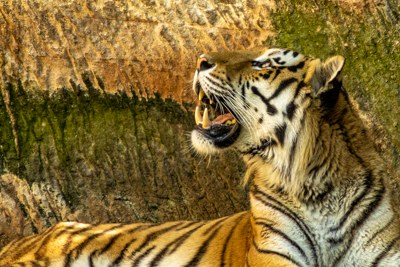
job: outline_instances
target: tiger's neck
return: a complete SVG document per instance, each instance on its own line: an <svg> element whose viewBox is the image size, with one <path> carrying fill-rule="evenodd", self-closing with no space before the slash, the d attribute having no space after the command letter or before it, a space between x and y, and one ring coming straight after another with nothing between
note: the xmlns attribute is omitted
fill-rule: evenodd
<svg viewBox="0 0 400 267"><path fill-rule="evenodd" d="M383 163L368 137L361 121L354 113L350 106L345 92L341 92L337 102L333 109L326 113L325 117L313 116L313 112L319 112L317 107L310 107L304 116L304 120L294 136L287 140L284 146L277 146L273 148L274 159L266 161L260 157L253 165L255 170L252 180L253 184L268 188L294 200L308 203L324 201L331 193L351 184L363 183L366 175L373 179L379 176L379 172L383 172Z"/></svg>

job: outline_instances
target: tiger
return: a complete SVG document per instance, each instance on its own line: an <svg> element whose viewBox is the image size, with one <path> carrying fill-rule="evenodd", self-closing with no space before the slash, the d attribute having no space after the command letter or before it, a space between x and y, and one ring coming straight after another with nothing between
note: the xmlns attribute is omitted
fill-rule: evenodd
<svg viewBox="0 0 400 267"><path fill-rule="evenodd" d="M164 266L207 267L212 266L269 267L400 266L400 230L399 211L392 197L384 162L376 150L342 83L342 71L345 61L343 56L334 56L325 60L303 55L293 50L275 47L256 47L242 51L205 53L199 57L193 80L193 91L199 100L194 114L196 124L191 133L192 146L201 154L213 155L231 148L241 154L248 168L242 183L249 184L250 210L209 221L180 221L163 223L109 224L92 225L73 222L62 222L39 234L13 241L0 252L0 266L89 266Z"/></svg>

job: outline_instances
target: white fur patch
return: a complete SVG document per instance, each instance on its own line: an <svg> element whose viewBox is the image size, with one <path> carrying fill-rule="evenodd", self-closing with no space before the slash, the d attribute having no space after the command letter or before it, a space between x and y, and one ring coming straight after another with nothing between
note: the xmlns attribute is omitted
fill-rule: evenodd
<svg viewBox="0 0 400 267"><path fill-rule="evenodd" d="M271 48L273 49L268 49L263 55L255 59L255 61L261 62L265 61L268 59L272 60L273 65L282 66L290 66L297 65L304 57L304 56L294 51L288 50L290 51L285 53L287 50L276 48ZM279 62L285 62L282 64L277 63L274 59L276 59L279 58Z"/></svg>

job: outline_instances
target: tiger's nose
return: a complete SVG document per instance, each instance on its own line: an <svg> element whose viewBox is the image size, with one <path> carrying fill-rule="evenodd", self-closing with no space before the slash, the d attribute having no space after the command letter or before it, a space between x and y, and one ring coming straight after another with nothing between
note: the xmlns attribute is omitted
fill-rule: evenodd
<svg viewBox="0 0 400 267"><path fill-rule="evenodd" d="M197 69L200 71L208 70L209 69L215 66L215 63L213 63L209 62L207 58L206 57L202 57L198 59L197 65Z"/></svg>

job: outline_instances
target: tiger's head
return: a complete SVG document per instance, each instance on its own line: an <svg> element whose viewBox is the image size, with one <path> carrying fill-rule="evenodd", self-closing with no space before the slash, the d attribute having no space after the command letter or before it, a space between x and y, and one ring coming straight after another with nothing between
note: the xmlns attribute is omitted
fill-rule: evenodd
<svg viewBox="0 0 400 267"><path fill-rule="evenodd" d="M198 59L197 68L194 76L193 89L201 102L207 105L202 115L200 106L196 108L195 116L197 125L191 135L192 143L196 150L204 154L212 154L226 148L234 148L244 155L245 159L251 165L273 164L275 168L287 168L290 160L291 151L297 150L300 142L304 145L308 143L297 139L311 137L304 133L300 137L300 131L304 131L302 125L307 118L307 113L311 113L309 121L316 117L324 117L329 111L329 107L335 105L341 85L340 73L345 61L341 55L330 58L324 62L288 49L258 47L249 50L220 53L216 52L204 54ZM211 121L209 112L212 108L216 117ZM315 135L312 129L308 129L308 135Z"/></svg>

